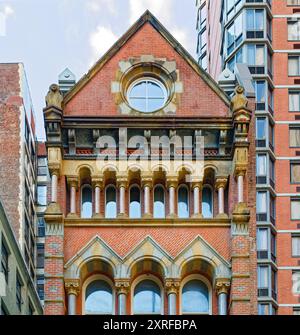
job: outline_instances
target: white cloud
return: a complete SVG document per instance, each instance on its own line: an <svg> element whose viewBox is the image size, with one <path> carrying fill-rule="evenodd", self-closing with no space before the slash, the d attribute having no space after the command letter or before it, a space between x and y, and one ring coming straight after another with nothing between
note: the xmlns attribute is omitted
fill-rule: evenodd
<svg viewBox="0 0 300 335"><path fill-rule="evenodd" d="M2 9L0 11L0 36L6 36L6 30L7 18L13 14L14 14L14 10L11 6L7 5Z"/></svg>
<svg viewBox="0 0 300 335"><path fill-rule="evenodd" d="M172 7L173 1L171 0L129 0L130 12L130 21L131 25L133 23L148 9L164 23L168 23L171 21L172 11Z"/></svg>
<svg viewBox="0 0 300 335"><path fill-rule="evenodd" d="M97 26L95 33L94 31L90 36L90 45L92 49L91 64L91 65L99 59L102 55L106 53L111 46L116 42L117 38L117 37L110 28L105 27L101 26Z"/></svg>
<svg viewBox="0 0 300 335"><path fill-rule="evenodd" d="M110 13L115 15L117 12L117 6L115 0L88 0L87 3L87 8L92 12L98 13L99 12L104 9L107 9Z"/></svg>
<svg viewBox="0 0 300 335"><path fill-rule="evenodd" d="M184 48L188 50L190 47L190 45L193 41L189 38L188 33L183 29L177 28L177 27L170 30L171 33L178 41Z"/></svg>

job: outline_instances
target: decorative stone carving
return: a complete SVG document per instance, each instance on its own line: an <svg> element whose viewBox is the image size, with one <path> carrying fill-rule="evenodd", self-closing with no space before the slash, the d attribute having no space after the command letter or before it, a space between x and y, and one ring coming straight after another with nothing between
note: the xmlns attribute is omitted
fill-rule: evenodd
<svg viewBox="0 0 300 335"><path fill-rule="evenodd" d="M215 289L217 293L217 295L224 294L228 294L230 287L230 279L226 278L217 278L216 281L215 285Z"/></svg>
<svg viewBox="0 0 300 335"><path fill-rule="evenodd" d="M165 288L167 295L172 294L178 294L180 286L180 279L172 279L170 278L165 280Z"/></svg>
<svg viewBox="0 0 300 335"><path fill-rule="evenodd" d="M235 94L231 101L231 108L233 112L234 112L240 109L247 109L248 104L248 100L244 94L245 89L241 86L237 86L235 90Z"/></svg>
<svg viewBox="0 0 300 335"><path fill-rule="evenodd" d="M48 107L52 106L57 108L61 110L62 109L63 95L61 94L59 86L56 84L52 84L49 89L49 91L46 97L46 106Z"/></svg>
<svg viewBox="0 0 300 335"><path fill-rule="evenodd" d="M118 296L119 294L123 294L127 295L129 292L130 287L130 283L129 279L116 279L115 281L115 285Z"/></svg>
<svg viewBox="0 0 300 335"><path fill-rule="evenodd" d="M80 291L80 280L78 279L65 279L65 288L68 296L72 294L76 296L78 296Z"/></svg>
<svg viewBox="0 0 300 335"><path fill-rule="evenodd" d="M232 235L248 235L249 231L250 211L246 203L238 203L235 208L232 214Z"/></svg>
<svg viewBox="0 0 300 335"><path fill-rule="evenodd" d="M221 188L225 189L227 185L228 178L226 177L217 177L216 179L215 186L216 190L219 190Z"/></svg>

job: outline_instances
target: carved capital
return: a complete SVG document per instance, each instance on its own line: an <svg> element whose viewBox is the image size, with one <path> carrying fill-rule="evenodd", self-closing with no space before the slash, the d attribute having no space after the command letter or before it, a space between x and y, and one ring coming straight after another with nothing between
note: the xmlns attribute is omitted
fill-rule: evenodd
<svg viewBox="0 0 300 335"><path fill-rule="evenodd" d="M217 295L223 294L227 294L229 293L230 285L230 279L226 278L218 278L216 279L215 288Z"/></svg>
<svg viewBox="0 0 300 335"><path fill-rule="evenodd" d="M174 279L170 278L165 280L165 288L167 295L172 294L178 294L180 286L180 279Z"/></svg>
<svg viewBox="0 0 300 335"><path fill-rule="evenodd" d="M118 296L119 294L123 294L127 295L129 293L130 285L130 280L128 279L116 279L115 281L115 285Z"/></svg>
<svg viewBox="0 0 300 335"><path fill-rule="evenodd" d="M192 184L192 189L199 188L200 191L202 191L203 187L203 183L199 181L197 182L198 181L193 181Z"/></svg>
<svg viewBox="0 0 300 335"><path fill-rule="evenodd" d="M117 184L118 188L125 187L123 188L128 188L128 176L126 175L117 175Z"/></svg>
<svg viewBox="0 0 300 335"><path fill-rule="evenodd" d="M92 176L92 184L94 188L99 187L97 188L103 189L103 178L96 176Z"/></svg>
<svg viewBox="0 0 300 335"><path fill-rule="evenodd" d="M68 296L72 294L76 296L78 296L80 291L80 280L78 279L65 279L65 288Z"/></svg>
<svg viewBox="0 0 300 335"><path fill-rule="evenodd" d="M221 188L225 189L227 185L228 179L227 177L217 177L215 184L216 191L217 190L219 190Z"/></svg>
<svg viewBox="0 0 300 335"><path fill-rule="evenodd" d="M75 187L77 190L78 186L79 181L78 176L67 176L67 180L69 187Z"/></svg>
<svg viewBox="0 0 300 335"><path fill-rule="evenodd" d="M176 175L168 175L166 179L166 183L168 188L174 187L172 188L177 188L178 184L178 176Z"/></svg>
<svg viewBox="0 0 300 335"><path fill-rule="evenodd" d="M142 186L145 187L149 187L151 189L153 186L153 176L150 174L142 174L141 176L142 182Z"/></svg>

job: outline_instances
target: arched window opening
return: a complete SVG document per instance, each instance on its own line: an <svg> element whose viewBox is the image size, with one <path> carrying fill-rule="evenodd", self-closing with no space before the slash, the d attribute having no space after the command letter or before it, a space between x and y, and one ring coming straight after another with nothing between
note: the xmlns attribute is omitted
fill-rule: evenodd
<svg viewBox="0 0 300 335"><path fill-rule="evenodd" d="M137 218L141 218L141 206L140 191L139 187L135 186L132 186L130 189L130 197L129 214L130 218L136 219Z"/></svg>
<svg viewBox="0 0 300 335"><path fill-rule="evenodd" d="M183 185L179 187L178 192L178 217L181 218L189 218L189 197L188 188L185 186Z"/></svg>
<svg viewBox="0 0 300 335"><path fill-rule="evenodd" d="M164 218L166 217L165 202L165 193L164 188L160 185L158 186L156 186L154 190L154 210L153 217L157 219Z"/></svg>
<svg viewBox="0 0 300 335"><path fill-rule="evenodd" d="M106 197L105 202L106 200L105 207L105 217L109 219L113 219L117 217L117 209L116 192L116 188L113 186L108 186L106 189Z"/></svg>
<svg viewBox="0 0 300 335"><path fill-rule="evenodd" d="M81 191L81 217L87 219L92 218L93 214L92 201L92 189L90 185L83 185Z"/></svg>
<svg viewBox="0 0 300 335"><path fill-rule="evenodd" d="M192 280L187 282L184 286L182 290L182 314L209 314L210 307L209 300L209 291L207 286L200 280Z"/></svg>
<svg viewBox="0 0 300 335"><path fill-rule="evenodd" d="M100 280L95 280L90 283L87 287L85 293L85 314L113 314L113 292L111 287L106 281Z"/></svg>
<svg viewBox="0 0 300 335"><path fill-rule="evenodd" d="M202 214L204 218L213 218L213 196L212 189L209 187L207 186L203 188L202 197Z"/></svg>
<svg viewBox="0 0 300 335"><path fill-rule="evenodd" d="M162 303L161 292L160 288L154 281L150 280L144 280L137 285L134 290L134 295L133 310L134 314L161 314L162 308Z"/></svg>

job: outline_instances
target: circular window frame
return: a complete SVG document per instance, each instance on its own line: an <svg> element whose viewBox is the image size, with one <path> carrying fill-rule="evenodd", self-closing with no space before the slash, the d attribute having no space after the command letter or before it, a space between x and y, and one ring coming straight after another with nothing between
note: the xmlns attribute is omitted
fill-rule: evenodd
<svg viewBox="0 0 300 335"><path fill-rule="evenodd" d="M163 109L164 109L168 102L170 97L170 93L168 89L166 84L161 80L149 75L147 76L143 76L136 79L131 82L126 91L126 100L129 106L134 110L140 113L147 114L157 113L159 111ZM135 99L130 97L130 94L133 88L140 83L144 83L142 82L150 83L148 82L152 83L151 82L159 86L163 93L164 99L162 106L157 109L153 110L145 110L145 111L137 109L133 107L130 101L131 99ZM150 98L146 95L145 98L140 98L146 100Z"/></svg>

